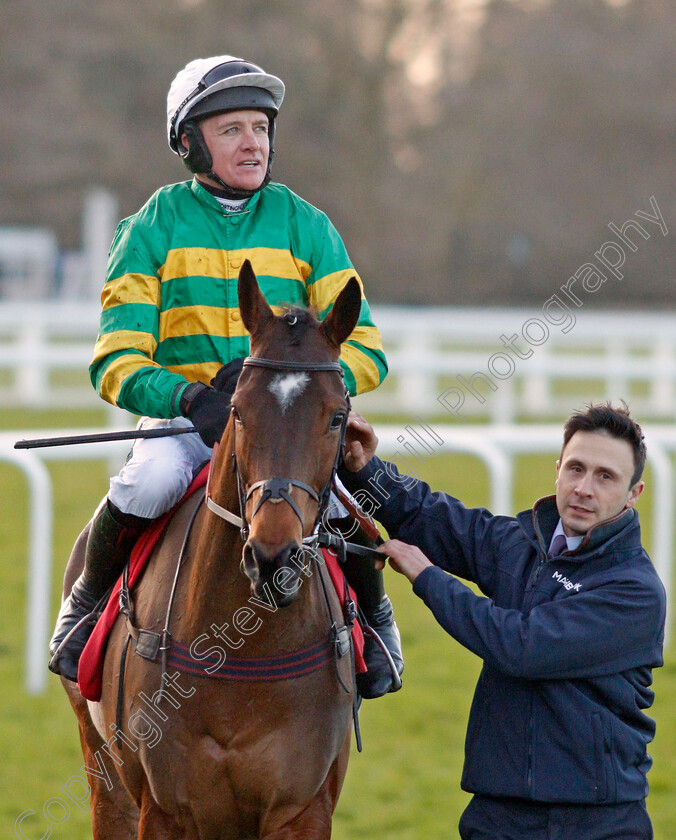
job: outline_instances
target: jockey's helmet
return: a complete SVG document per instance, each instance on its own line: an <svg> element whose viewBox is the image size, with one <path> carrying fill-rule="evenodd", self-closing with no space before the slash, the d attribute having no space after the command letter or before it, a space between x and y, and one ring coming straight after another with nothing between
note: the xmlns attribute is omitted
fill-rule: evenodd
<svg viewBox="0 0 676 840"><path fill-rule="evenodd" d="M228 54L191 61L178 73L171 84L167 98L167 128L168 142L172 151L180 156L191 172L209 174L235 197L244 197L252 193L233 189L223 182L212 170L212 159L199 126L201 118L229 111L246 109L260 111L268 115L270 150L267 171L259 190L269 182L274 149L275 120L284 97L285 85L280 79L267 73L259 66ZM181 137L184 132L190 140L189 149L182 144Z"/></svg>

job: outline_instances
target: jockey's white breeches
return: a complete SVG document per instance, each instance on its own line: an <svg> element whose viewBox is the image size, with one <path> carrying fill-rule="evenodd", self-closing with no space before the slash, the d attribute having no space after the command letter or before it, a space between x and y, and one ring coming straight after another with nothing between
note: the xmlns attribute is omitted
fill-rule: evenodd
<svg viewBox="0 0 676 840"><path fill-rule="evenodd" d="M182 498L190 484L198 467L211 457L212 450L206 446L197 432L174 436L136 440L125 464L119 474L110 479L109 500L122 512L153 519L158 517L170 509ZM187 418L179 417L171 420L142 417L136 428L148 429L172 427L185 427L193 425Z"/></svg>

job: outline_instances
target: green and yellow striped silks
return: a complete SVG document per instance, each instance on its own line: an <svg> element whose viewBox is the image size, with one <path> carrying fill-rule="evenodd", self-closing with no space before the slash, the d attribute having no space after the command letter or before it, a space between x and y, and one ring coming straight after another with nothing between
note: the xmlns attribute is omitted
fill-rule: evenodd
<svg viewBox="0 0 676 840"><path fill-rule="evenodd" d="M176 417L181 393L191 381L209 382L222 365L249 352L249 338L238 311L237 276L245 258L251 261L262 292L277 314L290 305L312 306L320 318L325 318L348 279L356 274L340 237L327 216L282 185L272 183L250 200L245 210L230 214L195 180L161 188L137 214L120 223L111 249L106 283L103 290L100 330L91 367L91 379L101 397L132 412L159 417ZM349 391L354 395L377 387L388 372L379 331L373 323L362 286L362 307L357 327L343 347L341 358Z"/></svg>

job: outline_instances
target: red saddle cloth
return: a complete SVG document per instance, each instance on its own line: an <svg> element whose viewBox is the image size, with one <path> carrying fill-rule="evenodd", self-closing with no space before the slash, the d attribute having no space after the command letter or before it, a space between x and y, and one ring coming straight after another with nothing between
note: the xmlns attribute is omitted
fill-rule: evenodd
<svg viewBox="0 0 676 840"><path fill-rule="evenodd" d="M119 615L119 595L121 584L121 578L114 587L108 602L90 637L80 658L78 670L78 685L81 695L87 700L100 701L102 686L103 663L109 635ZM140 576L157 542L175 512L181 504L206 484L208 475L208 464L193 481L182 500L172 509L154 521L139 539L131 554L129 568L128 583L131 591ZM326 550L322 550L326 565L342 606L345 607L345 581L343 572L335 556ZM355 663L357 674L367 671L363 656L364 638L361 626L356 621L352 630L355 655ZM352 588L348 587L349 596L356 604L356 596Z"/></svg>

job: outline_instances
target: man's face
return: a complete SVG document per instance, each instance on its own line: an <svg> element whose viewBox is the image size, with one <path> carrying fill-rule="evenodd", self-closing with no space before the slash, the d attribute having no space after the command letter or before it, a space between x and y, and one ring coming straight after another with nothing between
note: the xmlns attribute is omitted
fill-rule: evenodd
<svg viewBox="0 0 676 840"><path fill-rule="evenodd" d="M204 118L200 125L207 146L213 158L213 170L225 183L236 189L255 190L262 184L267 170L269 154L268 118L265 113L251 110L239 110ZM188 142L187 137L183 135L182 142L187 146Z"/></svg>
<svg viewBox="0 0 676 840"><path fill-rule="evenodd" d="M586 534L591 527L620 513L623 509L633 507L644 488L643 482L639 481L632 487L630 483L634 470L633 450L627 441L613 437L603 431L595 432L578 431L570 439L557 463L556 502L566 536L578 536Z"/></svg>

